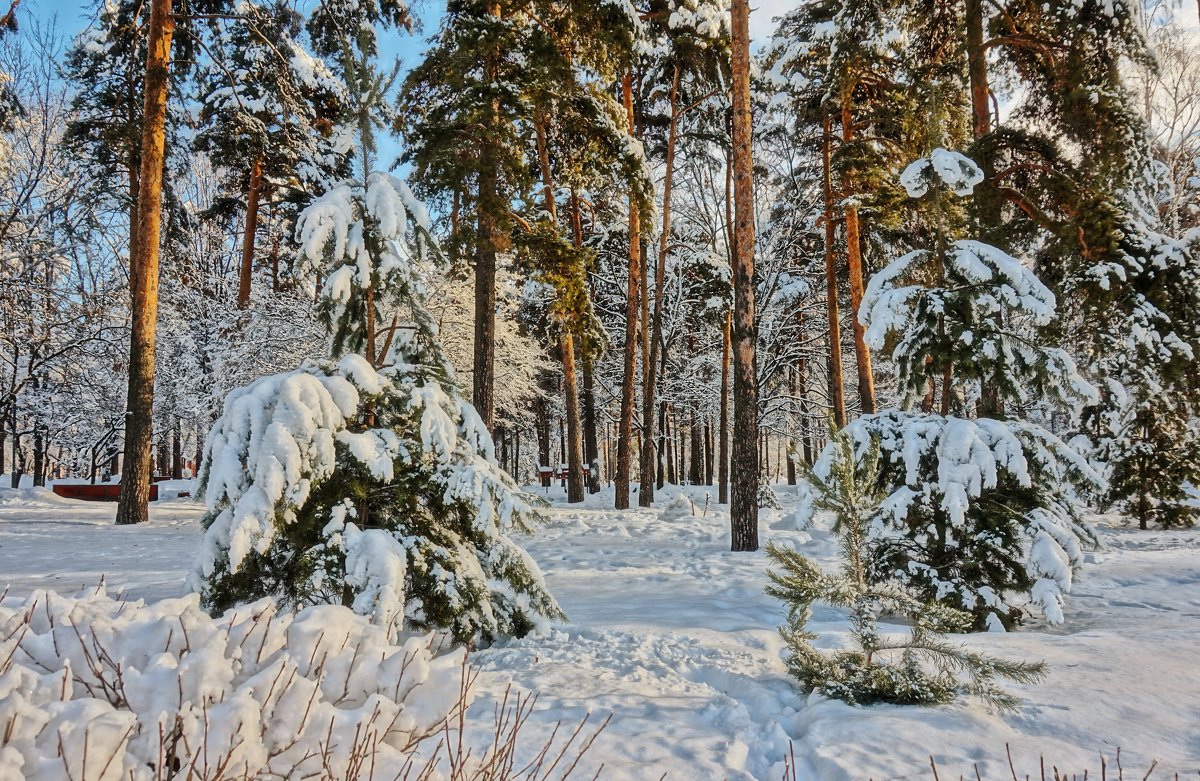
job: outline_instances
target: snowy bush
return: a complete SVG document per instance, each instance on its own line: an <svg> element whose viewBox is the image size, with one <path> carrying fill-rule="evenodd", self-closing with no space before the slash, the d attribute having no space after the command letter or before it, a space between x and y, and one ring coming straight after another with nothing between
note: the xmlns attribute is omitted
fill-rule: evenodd
<svg viewBox="0 0 1200 781"><path fill-rule="evenodd" d="M463 399L437 340L437 328L425 306L421 279L430 247L425 213L401 181L375 172L363 184L344 183L314 202L297 221L304 266L325 281L321 309L332 334L336 360L268 377L230 394L206 442L201 480L208 509L206 538L189 583L217 610L269 595L294 608L316 603L342 604L392 630L446 628L460 642L487 641L502 635L521 635L562 615L533 561L509 534L528 530L537 514L495 460L491 436L472 406Z"/></svg>
<svg viewBox="0 0 1200 781"><path fill-rule="evenodd" d="M1028 683L1040 679L1044 665L995 659L948 642L940 632L964 630L973 620L968 612L939 603L905 577L870 577L868 570L874 560L870 530L890 497L880 487L881 458L878 443L870 443L866 452L855 454L854 435L844 430L833 437L829 447L841 455L821 472L807 474L817 509L832 511L843 564L840 573L828 574L800 553L771 544L766 551L778 569L770 570L768 592L788 605L788 624L780 631L789 648L788 669L804 690L855 704L889 703L930 705L948 703L960 695L974 695L998 707L1012 707L1018 702L995 683L997 677ZM814 647L816 637L805 628L817 601L850 610L852 648L828 651ZM879 624L890 619L896 623L890 634Z"/></svg>
<svg viewBox="0 0 1200 781"><path fill-rule="evenodd" d="M818 485L845 467L846 458L860 464L875 449L883 454L874 478L883 497L867 522L868 576L875 582L896 580L930 600L972 613L976 628L1008 627L1019 623L1030 606L1054 623L1063 621L1062 605L1085 547L1095 543L1094 533L1080 521L1071 485L1098 483L1098 479L1084 459L1051 434L1034 425L1012 421L975 420L891 411L862 417L845 428L845 435L854 446L849 450L828 446L812 470Z"/></svg>
<svg viewBox="0 0 1200 781"><path fill-rule="evenodd" d="M0 603L0 746L0 780L155 781L166 779L336 778L348 779L396 778L407 772L412 751L423 738L438 733L460 705L461 655L432 656L427 640L416 637L394 646L385 630L339 606L314 606L292 617L265 600L211 618L201 609L196 595L149 604L114 601L101 591L73 598L39 591L26 600L9 598Z"/></svg>
<svg viewBox="0 0 1200 781"><path fill-rule="evenodd" d="M1066 351L1042 345L1040 331L1055 318L1055 297L1020 261L990 245L968 240L950 241L952 214L936 190L946 188L961 196L970 193L981 175L961 154L936 151L904 172L910 195L927 193L936 236L931 249L914 251L892 262L872 278L858 313L872 347L892 346L905 408L861 417L845 430L853 448L827 447L813 470L819 484L878 449L883 456L875 478L883 499L868 523L866 574L873 583L899 582L925 599L971 613L975 628L1013 627L1032 606L1054 624L1063 621L1062 602L1092 534L1080 521L1075 492L1101 490L1102 480L1079 454L1035 423L1006 419L1005 405L1020 406L1031 394L1062 402L1096 400L1098 392L1080 376ZM973 420L965 400L972 390L981 398ZM931 413L938 384L942 395L941 415ZM949 414L957 404L961 417Z"/></svg>

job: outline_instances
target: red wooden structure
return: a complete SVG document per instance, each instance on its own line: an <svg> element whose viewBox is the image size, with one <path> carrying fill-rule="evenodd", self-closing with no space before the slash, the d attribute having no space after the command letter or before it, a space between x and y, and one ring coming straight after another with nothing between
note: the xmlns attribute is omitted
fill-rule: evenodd
<svg viewBox="0 0 1200 781"><path fill-rule="evenodd" d="M89 501L119 501L120 484L107 483L101 484L88 484L54 483L51 490L57 495L65 498ZM152 483L149 487L149 501L158 501L158 486Z"/></svg>

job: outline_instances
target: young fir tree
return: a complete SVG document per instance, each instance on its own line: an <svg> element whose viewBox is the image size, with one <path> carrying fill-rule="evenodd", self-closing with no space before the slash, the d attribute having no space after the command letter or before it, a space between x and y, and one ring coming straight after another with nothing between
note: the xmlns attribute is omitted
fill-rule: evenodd
<svg viewBox="0 0 1200 781"><path fill-rule="evenodd" d="M207 442L202 476L208 508L205 547L190 581L213 610L268 595L294 607L317 602L341 603L391 628L444 628L462 643L524 633L562 615L534 563L509 535L529 528L537 516L512 481L496 464L491 437L474 408L463 399L437 341L437 328L424 303L422 279L433 254L427 213L402 182L387 173L370 172L327 191L300 215L301 269L323 281L319 310L333 337L334 360L262 379L231 394ZM372 87L370 100L359 98L360 155L372 149L370 111L383 94ZM381 83L361 60L352 67L359 85Z"/></svg>
<svg viewBox="0 0 1200 781"><path fill-rule="evenodd" d="M975 628L1015 627L1034 608L1053 624L1063 621L1062 603L1092 532L1080 522L1073 488L1094 488L1101 482L1083 458L1035 423L991 418L972 419L913 411L938 378L953 407L966 411L965 399L990 386L1004 402L1022 404L1030 398L1093 399L1096 391L1079 376L1067 352L1041 344L1038 333L1054 319L1055 301L1048 289L1019 261L989 244L955 237L945 199L970 195L984 174L963 155L940 148L909 166L900 179L913 198L926 198L933 224L933 247L906 254L875 275L866 291L859 316L867 328L866 338L875 350L890 346L904 396L903 410L864 416L846 428L859 460L877 446L883 452L878 481L887 497L875 513L870 528L868 573L873 582L897 580L923 597L972 613ZM825 480L846 456L838 448L827 448L813 471Z"/></svg>
<svg viewBox="0 0 1200 781"><path fill-rule="evenodd" d="M997 685L997 678L1030 684L1043 678L1044 664L995 659L948 642L942 632L965 630L974 620L969 612L934 601L902 580L872 577L870 567L873 555L870 530L888 497L879 443L872 443L862 452L849 432L834 432L829 449L835 454L823 475L808 472L809 486L817 492L814 508L832 512L843 559L840 573L826 573L801 553L771 544L766 551L777 568L768 572L771 582L766 591L788 604L788 623L780 631L789 648L788 669L806 692L815 692L856 705L879 703L931 705L948 703L961 695L976 696L999 708L1012 708L1020 701ZM814 604L820 602L849 610L853 648L829 651L813 647L817 636L806 629ZM890 633L880 627L881 619L897 624Z"/></svg>

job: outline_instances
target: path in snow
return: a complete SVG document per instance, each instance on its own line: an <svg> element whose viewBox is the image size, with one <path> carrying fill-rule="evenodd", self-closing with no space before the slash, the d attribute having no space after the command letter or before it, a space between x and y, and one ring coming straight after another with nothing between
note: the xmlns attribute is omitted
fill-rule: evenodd
<svg viewBox="0 0 1200 781"><path fill-rule="evenodd" d="M928 755L936 755L942 778L973 777L976 761L985 779L1009 779L1004 744L1010 743L1020 771L1037 778L1038 755L1067 771L1098 770L1097 752L1122 747L1127 776L1141 778L1152 757L1160 762L1153 778L1200 778L1200 532L1104 531L1105 551L1093 553L1068 605L1066 627L968 637L968 642L1001 654L1046 660L1051 667L1045 684L1016 688L1027 703L1016 715L993 715L974 702L933 709L886 707L862 709L799 695L786 677L775 627L783 620L782 608L763 593L765 556L728 553L728 515L711 507L706 517L667 517L660 509L612 512L610 492L568 510L554 488L555 508L545 528L526 542L571 620L545 637L506 642L473 655L482 672L482 696L472 712L485 729L493 702L508 682L541 695L524 735L531 748L560 720L572 725L586 713L616 715L581 765L585 779L603 763L606 779L779 779L791 740L803 779L929 779ZM41 492L0 490L0 581L19 593L47 586L68 592L106 577L111 590L151 599L177 595L199 538L199 506L183 500L155 505L149 527L114 527L114 505L72 502ZM763 536L789 542L832 564L835 550L826 533L771 530L787 524L784 514L764 513ZM831 644L846 627L838 611L818 610L813 624ZM692 491L701 512L705 490Z"/></svg>

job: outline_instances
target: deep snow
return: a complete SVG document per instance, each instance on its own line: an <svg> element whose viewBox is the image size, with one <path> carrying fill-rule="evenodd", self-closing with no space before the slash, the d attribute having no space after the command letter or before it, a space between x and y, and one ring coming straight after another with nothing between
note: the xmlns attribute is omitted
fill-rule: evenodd
<svg viewBox="0 0 1200 781"><path fill-rule="evenodd" d="M1111 759L1120 745L1127 777L1141 778L1153 759L1159 762L1151 778L1200 777L1200 531L1146 532L1101 525L1104 550L1088 554L1060 628L1035 626L1019 633L975 635L965 640L995 653L1048 661L1049 678L1037 687L1013 687L1027 702L1016 714L993 714L976 702L931 709L908 707L857 708L798 694L785 675L776 627L782 620L782 608L763 593L765 556L728 553L728 517L713 501L703 517L706 489L691 489L698 516L665 509L677 492L667 489L652 510L613 511L609 491L568 510L557 487L547 525L525 542L571 620L543 637L506 642L472 655L483 672L481 695L472 712L484 733L490 723L492 704L509 682L541 696L524 734L532 751L559 720L572 725L586 713L616 715L580 765L583 779L604 764L603 779L779 779L791 742L802 779L930 779L929 755L936 757L941 778L973 777L976 761L984 779L1010 779L1004 744L1010 744L1019 774L1037 777L1039 754L1059 768L1098 777L1100 751ZM154 504L147 527L114 527L114 505L63 500L41 489L0 490L0 584L9 583L12 595L50 587L67 593L105 579L110 591L152 600L178 595L200 540L200 505L183 498ZM788 513L763 511L763 538L789 541L806 553L832 564L835 548L825 531L791 531ZM831 644L845 627L840 611L817 609L812 626ZM786 507L794 504L793 489L776 488Z"/></svg>

